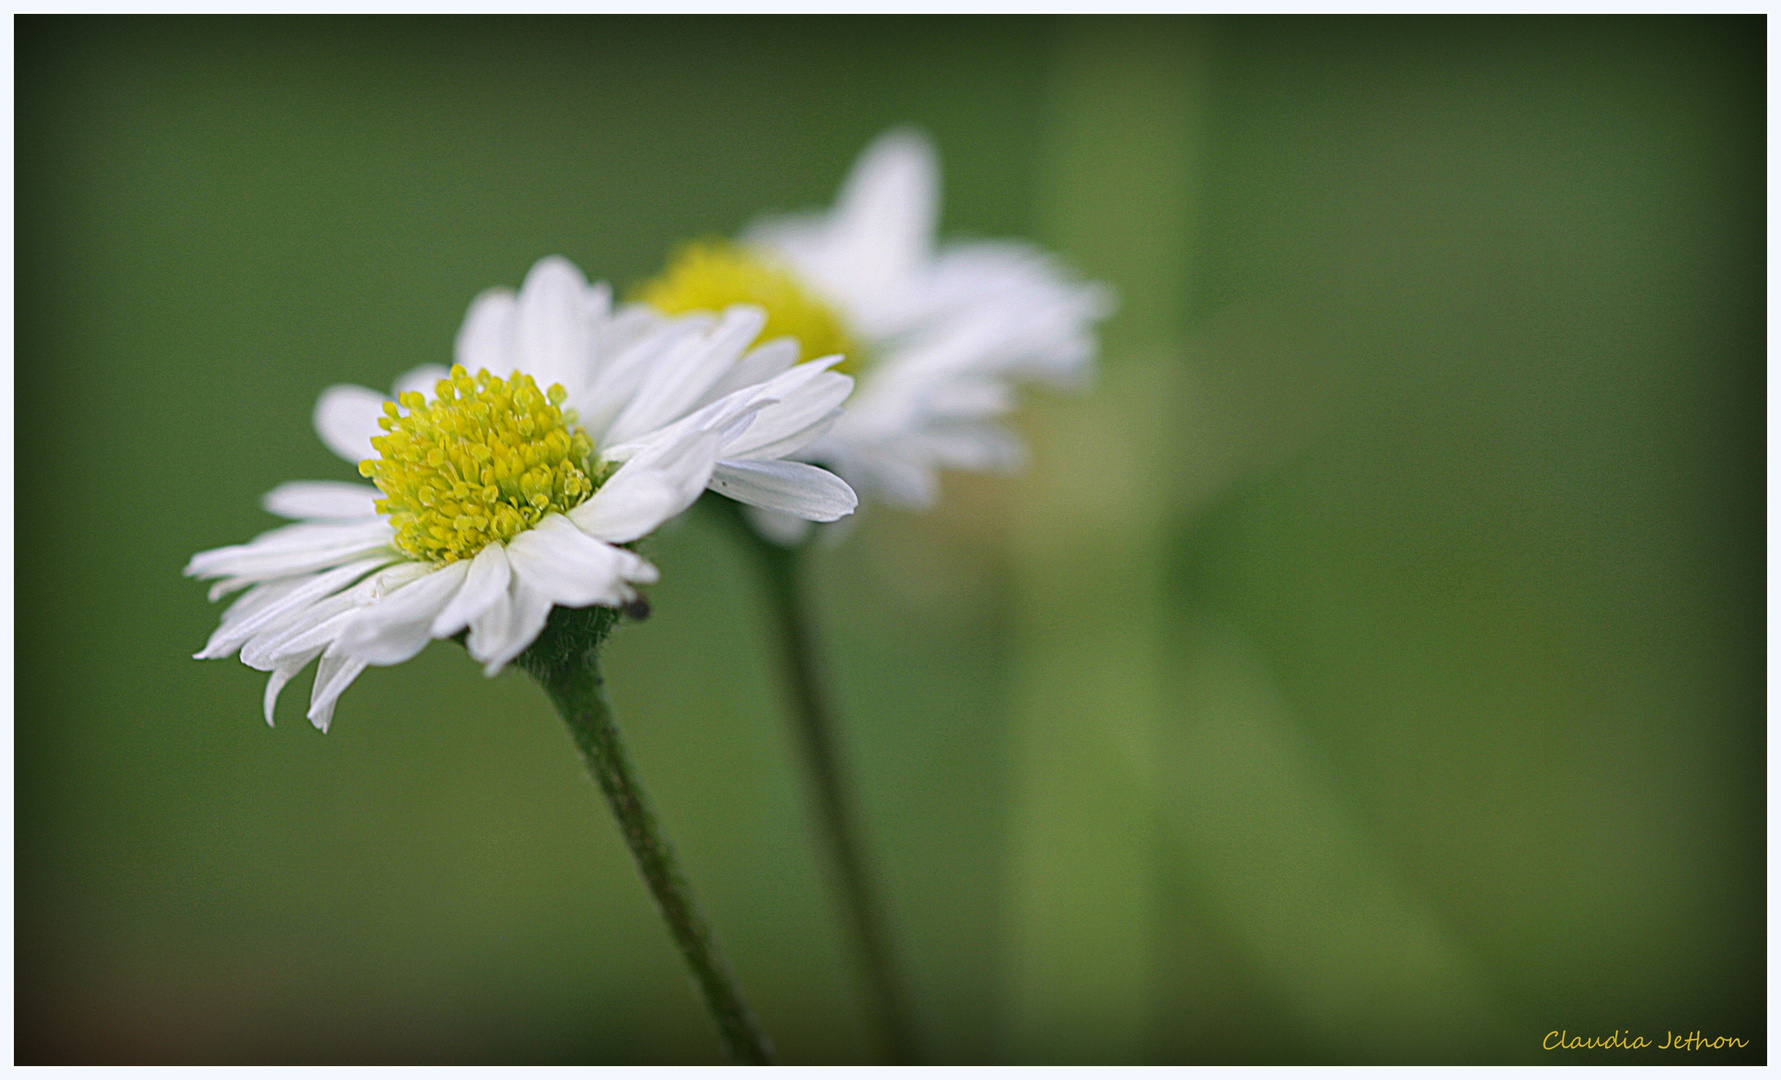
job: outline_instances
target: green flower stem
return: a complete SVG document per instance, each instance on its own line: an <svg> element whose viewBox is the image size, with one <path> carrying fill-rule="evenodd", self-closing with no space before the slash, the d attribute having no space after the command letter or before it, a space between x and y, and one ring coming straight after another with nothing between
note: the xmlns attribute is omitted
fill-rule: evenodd
<svg viewBox="0 0 1781 1080"><path fill-rule="evenodd" d="M902 995L872 879L855 827L848 797L845 770L812 639L811 614L804 604L799 567L804 548L782 546L765 539L747 522L741 504L725 498L707 496L757 564L765 583L800 743L814 789L823 840L840 881L847 913L893 1061L904 1065L918 1061L918 1047Z"/></svg>
<svg viewBox="0 0 1781 1080"><path fill-rule="evenodd" d="M745 1002L709 928L697 909L690 887L645 798L607 702L597 662L597 648L616 619L607 609L556 610L540 640L517 661L541 683L567 724L591 774L597 779L617 818L629 846L719 1028L728 1056L736 1064L775 1064L774 1049Z"/></svg>

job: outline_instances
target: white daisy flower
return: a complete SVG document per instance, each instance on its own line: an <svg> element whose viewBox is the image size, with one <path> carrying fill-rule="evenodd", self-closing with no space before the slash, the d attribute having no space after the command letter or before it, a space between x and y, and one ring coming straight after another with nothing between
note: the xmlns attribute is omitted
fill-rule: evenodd
<svg viewBox="0 0 1781 1080"><path fill-rule="evenodd" d="M914 130L897 128L876 140L856 162L832 210L761 220L745 233L742 243L706 242L681 250L664 275L640 289L638 298L668 313L718 309L733 302L758 303L769 312L768 333L793 333L811 356L843 351L860 385L833 429L797 456L830 465L866 497L921 509L933 505L939 467L979 470L1017 467L1024 448L996 419L1012 408L1014 383L1027 378L1070 386L1084 381L1098 349L1092 325L1113 310L1110 289L1074 280L1048 253L1011 240L936 243L940 169L930 141ZM807 526L785 515L755 514L755 521L780 540L796 540Z"/></svg>
<svg viewBox="0 0 1781 1080"><path fill-rule="evenodd" d="M320 396L313 419L322 441L377 485L327 481L285 483L264 497L267 511L297 521L243 544L199 553L185 567L187 576L216 580L211 599L245 588L197 658L239 657L271 675L264 700L268 723L283 684L319 656L308 717L325 732L339 695L366 666L400 664L433 640L466 632L466 649L493 676L535 640L552 607L627 606L659 573L627 547L691 505L707 487L754 506L812 521L832 521L855 509L855 493L831 472L782 458L805 447L833 425L853 380L829 370L841 357L800 364L798 344L781 338L751 349L768 319L758 307L728 306L721 314L668 318L636 305L614 311L606 285L592 285L566 260L550 257L533 267L520 292L493 289L474 300L457 339L454 368L420 368L398 381L391 399L359 386L332 386Z"/></svg>

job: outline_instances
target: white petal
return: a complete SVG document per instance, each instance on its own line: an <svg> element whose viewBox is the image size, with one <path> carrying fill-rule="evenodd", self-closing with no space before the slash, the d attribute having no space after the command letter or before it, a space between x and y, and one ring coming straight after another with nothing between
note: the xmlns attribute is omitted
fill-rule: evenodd
<svg viewBox="0 0 1781 1080"><path fill-rule="evenodd" d="M730 458L736 460L774 460L787 457L808 457L807 453L799 453L828 433L845 414L837 407L808 425L798 429L781 439Z"/></svg>
<svg viewBox="0 0 1781 1080"><path fill-rule="evenodd" d="M938 498L938 478L932 466L910 460L898 453L895 443L875 442L843 442L832 435L811 447L809 453L819 460L837 459L839 470L852 485L872 498L916 509L928 509Z"/></svg>
<svg viewBox="0 0 1781 1080"><path fill-rule="evenodd" d="M436 617L430 629L432 636L440 638L450 637L466 627L475 619L505 596L511 574L503 543L490 543L472 560L462 588Z"/></svg>
<svg viewBox="0 0 1781 1080"><path fill-rule="evenodd" d="M769 395L763 386L735 392L682 418L667 426L647 433L638 440L605 448L600 451L602 457L607 461L626 462L645 452L671 444L676 445L705 433L718 434L720 447L724 441L739 438L753 414L776 403L778 399Z"/></svg>
<svg viewBox="0 0 1781 1080"><path fill-rule="evenodd" d="M580 312L583 318L594 324L601 324L611 318L611 308L612 292L610 286L604 282L598 282L590 285L585 289L580 300Z"/></svg>
<svg viewBox="0 0 1781 1080"><path fill-rule="evenodd" d="M297 519L325 519L338 520L376 516L375 501L383 496L376 488L365 485L332 481L294 481L279 485L263 497L262 506L269 512L283 517Z"/></svg>
<svg viewBox="0 0 1781 1080"><path fill-rule="evenodd" d="M900 298L931 254L938 215L940 183L937 155L926 137L913 129L899 128L886 133L864 151L843 186L829 225L831 239L822 266L811 267L824 290L839 298L860 330L873 337L892 330L899 321Z"/></svg>
<svg viewBox="0 0 1781 1080"><path fill-rule="evenodd" d="M688 508L706 487L717 461L719 438L714 432L699 432L685 439L664 442L643 450L624 464L591 498L569 512L569 519L587 535L612 543L628 543L652 532L658 525Z"/></svg>
<svg viewBox="0 0 1781 1080"><path fill-rule="evenodd" d="M338 653L332 647L322 655L314 681L308 717L317 728L325 733L328 729L339 696L367 666L366 662Z"/></svg>
<svg viewBox="0 0 1781 1080"><path fill-rule="evenodd" d="M510 289L498 287L486 290L472 301L455 342L453 359L473 374L484 369L504 377L517 366L510 352L517 299Z"/></svg>
<svg viewBox="0 0 1781 1080"><path fill-rule="evenodd" d="M719 462L710 482L711 489L744 503L784 511L812 521L832 521L851 513L857 506L857 496L843 480L828 471L804 463L781 461L727 461Z"/></svg>
<svg viewBox="0 0 1781 1080"><path fill-rule="evenodd" d="M362 386L339 384L326 388L318 399L314 412L313 421L319 437L330 450L354 465L365 459L379 456L370 444L370 439L384 433L376 421L383 415L383 406L388 399L383 395Z"/></svg>
<svg viewBox="0 0 1781 1080"><path fill-rule="evenodd" d="M241 648L241 659L250 666L268 671L291 657L301 655L312 657L323 648L335 644L358 609L373 603L386 593L434 571L430 563L402 562L372 574L346 589L311 604L307 609L295 612L265 625Z"/></svg>
<svg viewBox="0 0 1781 1080"><path fill-rule="evenodd" d="M513 604L513 583L510 573L507 587L486 607L469 621L466 648L471 657L484 665L485 674L493 676L501 667L491 663L492 657L503 656L502 662L523 650L529 639L507 653L513 634L515 615Z"/></svg>
<svg viewBox="0 0 1781 1080"><path fill-rule="evenodd" d="M197 553L187 563L185 575L199 578L230 577L262 579L294 575L334 566L366 555L386 551L393 533L385 519L342 523L305 522L270 531L244 545L238 545ZM399 557L391 550L388 558Z"/></svg>
<svg viewBox="0 0 1781 1080"><path fill-rule="evenodd" d="M208 600L214 603L224 596L264 580L258 577L226 577L213 583L207 593Z"/></svg>
<svg viewBox="0 0 1781 1080"><path fill-rule="evenodd" d="M232 653L255 632L282 616L342 589L388 561L381 559L362 560L303 579L302 584L255 611L252 615L220 626L198 658L217 658Z"/></svg>
<svg viewBox="0 0 1781 1080"><path fill-rule="evenodd" d="M850 173L837 200L837 210L860 229L916 246L924 255L937 225L940 184L938 157L929 139L916 128L900 127L884 133L863 151Z"/></svg>
<svg viewBox="0 0 1781 1080"><path fill-rule="evenodd" d="M300 586L303 581L301 577L277 580L256 585L234 601L223 613L220 623L224 625L244 619Z"/></svg>
<svg viewBox="0 0 1781 1080"><path fill-rule="evenodd" d="M339 649L371 664L385 666L401 663L416 655L429 641L431 624L461 586L470 566L460 561L445 566L391 592L376 602L360 608L343 629L337 643Z"/></svg>
<svg viewBox="0 0 1781 1080"><path fill-rule="evenodd" d="M380 562L389 562L401 557L387 546L387 538L374 538L295 552L275 552L270 554L248 553L239 554L232 559L227 572L239 581L260 581L326 570L365 558L373 558ZM208 573L193 576L216 576Z"/></svg>
<svg viewBox="0 0 1781 1080"><path fill-rule="evenodd" d="M291 609L257 627L240 647L240 657L243 663L258 670L271 671L299 655L311 658L338 637L346 616L373 599L392 584L410 580L431 569L427 564L400 563L376 572L337 592Z"/></svg>
<svg viewBox="0 0 1781 1080"><path fill-rule="evenodd" d="M282 689L292 677L318 655L322 650L317 649L306 655L283 662L274 668L270 674L263 698L264 714L269 726L275 726L275 708Z"/></svg>
<svg viewBox="0 0 1781 1080"><path fill-rule="evenodd" d="M491 607L481 620L472 623L469 643L472 657L484 662L484 674L492 677L533 642L544 626L552 606L551 599L516 573L510 581L506 602Z"/></svg>
<svg viewBox="0 0 1781 1080"><path fill-rule="evenodd" d="M777 403L760 411L744 435L724 446L723 453L726 458L750 458L771 459L781 457L801 449L825 432L839 415L839 407L852 391L854 381L847 376L826 371L794 392L783 393Z"/></svg>
<svg viewBox="0 0 1781 1080"><path fill-rule="evenodd" d="M294 620L265 647L260 647L260 636L244 648L244 656L251 649L255 660L266 662L249 664L270 668L298 656L314 657L320 650L334 645L354 613L366 601L358 600L341 604L331 598L304 614L301 619ZM263 636L272 636L270 629Z"/></svg>
<svg viewBox="0 0 1781 1080"><path fill-rule="evenodd" d="M917 432L910 433L905 440L906 446L939 465L957 469L981 471L1018 469L1025 461L1025 448L1012 433L994 422L934 423Z"/></svg>
<svg viewBox="0 0 1781 1080"><path fill-rule="evenodd" d="M450 376L447 368L437 364L429 364L420 366L410 371L397 380L393 388L393 396L398 399L403 393L417 392L428 398L436 397L437 382Z"/></svg>
<svg viewBox="0 0 1781 1080"><path fill-rule="evenodd" d="M819 417L812 423L796 430L783 438L741 454L732 455L735 460L774 460L787 457L809 457L809 453L803 453L809 446L827 434L844 415L843 410L836 408Z"/></svg>
<svg viewBox="0 0 1781 1080"><path fill-rule="evenodd" d="M782 401L799 401L804 394L824 392L811 384L827 379L843 379L845 376L831 376L826 370L843 359L838 355L799 364L766 382L731 393L636 441L608 447L601 452L608 460L625 461L662 439L686 437L692 431L718 431L722 436L721 445L728 445L741 439L752 414L771 407Z"/></svg>
<svg viewBox="0 0 1781 1080"><path fill-rule="evenodd" d="M364 602L354 597L367 583L361 583L292 611L263 625L239 648L242 663L259 670L272 671L290 656L308 651L312 653L333 642L341 624L338 617L349 613Z"/></svg>
<svg viewBox="0 0 1781 1080"><path fill-rule="evenodd" d="M704 404L741 389L770 380L796 364L801 353L801 345L795 337L780 337L765 343L751 350L724 375L701 399L700 404Z"/></svg>
<svg viewBox="0 0 1781 1080"><path fill-rule="evenodd" d="M589 328L583 317L583 298L589 286L582 272L566 259L554 256L540 260L529 272L518 297L514 328L515 362L520 371L533 376L541 390L555 383L580 387L588 378L592 342Z"/></svg>
<svg viewBox="0 0 1781 1080"><path fill-rule="evenodd" d="M198 553L188 562L187 576L209 577L215 575L214 567L227 564L234 555L245 553L255 555L295 553L322 548L339 546L382 535L382 523L375 521L353 520L304 522L280 526L259 534L246 543Z"/></svg>
<svg viewBox="0 0 1781 1080"><path fill-rule="evenodd" d="M610 446L609 430L615 418L629 405L646 379L661 365L663 358L680 344L701 335L714 320L705 315L690 315L670 320L662 317L652 309L643 308L648 320L635 319L643 325L635 336L603 362L596 376L580 394L572 392L567 404L576 411L580 423L599 447ZM634 307L626 309L627 313L639 310Z"/></svg>
<svg viewBox="0 0 1781 1080"><path fill-rule="evenodd" d="M537 526L518 535L507 546L507 555L514 574L554 604L570 607L583 607L594 604L617 607L636 595L630 583L655 579L655 569L633 553L587 536L560 514L547 515Z"/></svg>
<svg viewBox="0 0 1781 1080"><path fill-rule="evenodd" d="M691 410L725 374L765 324L766 315L760 308L749 305L734 305L724 311L717 325L707 336L678 343L648 375L629 405L621 412L604 437L611 443L629 442L673 422Z"/></svg>
<svg viewBox="0 0 1781 1080"><path fill-rule="evenodd" d="M928 397L928 409L933 416L951 419L978 419L1002 415L1012 410L1015 404L1013 388L1003 381L991 379L960 378L935 387Z"/></svg>

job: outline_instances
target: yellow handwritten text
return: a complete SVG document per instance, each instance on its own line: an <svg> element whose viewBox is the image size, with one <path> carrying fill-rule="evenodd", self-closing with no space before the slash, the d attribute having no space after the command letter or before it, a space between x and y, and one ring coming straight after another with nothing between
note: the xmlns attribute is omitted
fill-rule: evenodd
<svg viewBox="0 0 1781 1080"><path fill-rule="evenodd" d="M1696 1031L1686 1036L1677 1036L1672 1032L1667 1032L1666 1042L1656 1048L1661 1049L1692 1050L1705 1049L1738 1048L1748 1046L1747 1041L1731 1037L1721 1036L1709 1039L1703 1036L1701 1032Z"/></svg>
<svg viewBox="0 0 1781 1080"><path fill-rule="evenodd" d="M1741 1048L1749 1046L1747 1040L1729 1036L1706 1037L1699 1030L1681 1037L1667 1030L1665 1042L1655 1045L1648 1038L1616 1029L1611 1036L1570 1036L1567 1029L1547 1032L1542 1044L1544 1050L1644 1049L1675 1050L1689 1050Z"/></svg>
<svg viewBox="0 0 1781 1080"><path fill-rule="evenodd" d="M1642 1036L1630 1036L1630 1042L1618 1029L1609 1037L1594 1037L1586 1038L1582 1036L1569 1037L1567 1031L1559 1030L1548 1033L1542 1045L1545 1050L1562 1049L1641 1049L1653 1045Z"/></svg>

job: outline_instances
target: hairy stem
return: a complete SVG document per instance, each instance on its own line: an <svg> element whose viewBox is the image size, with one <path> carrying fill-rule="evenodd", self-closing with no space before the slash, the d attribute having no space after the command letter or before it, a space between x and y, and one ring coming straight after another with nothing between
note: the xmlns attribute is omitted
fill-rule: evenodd
<svg viewBox="0 0 1781 1080"><path fill-rule="evenodd" d="M803 548L783 547L762 537L746 520L741 505L725 498L711 498L759 569L766 584L778 655L785 672L799 742L813 788L822 838L839 881L848 920L892 1058L902 1065L917 1061L917 1045L888 942L888 936L869 868L854 824L845 769L813 639L811 614L804 603L800 567Z"/></svg>
<svg viewBox="0 0 1781 1080"><path fill-rule="evenodd" d="M590 770L604 791L627 842L718 1027L730 1059L737 1064L774 1064L773 1044L760 1029L693 898L692 891L645 798L606 699L597 661L597 645L612 621L606 618L592 622L600 629L583 648L550 648L566 637L586 639L586 635L558 633L552 641L541 640L520 662L539 680L565 720ZM551 630L561 631L580 612L562 612L566 620L553 613Z"/></svg>

